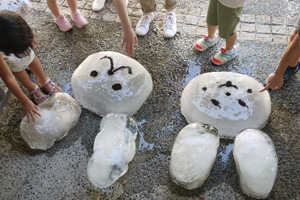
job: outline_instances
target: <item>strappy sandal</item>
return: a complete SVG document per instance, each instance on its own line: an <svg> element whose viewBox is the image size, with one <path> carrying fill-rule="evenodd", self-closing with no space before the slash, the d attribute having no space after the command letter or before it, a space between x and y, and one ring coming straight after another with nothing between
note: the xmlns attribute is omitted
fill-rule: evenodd
<svg viewBox="0 0 300 200"><path fill-rule="evenodd" d="M49 96L43 93L37 85L36 88L32 91L30 93L32 100L36 105L38 105L42 103L46 100L47 100ZM39 96L41 97L36 97L36 93L40 91L43 95Z"/></svg>
<svg viewBox="0 0 300 200"><path fill-rule="evenodd" d="M48 79L41 87L40 85L41 90L45 93L46 93L48 92L44 89L50 84L52 87L48 93L49 96L51 96L56 93L61 92L62 90L59 86L52 82L51 79Z"/></svg>

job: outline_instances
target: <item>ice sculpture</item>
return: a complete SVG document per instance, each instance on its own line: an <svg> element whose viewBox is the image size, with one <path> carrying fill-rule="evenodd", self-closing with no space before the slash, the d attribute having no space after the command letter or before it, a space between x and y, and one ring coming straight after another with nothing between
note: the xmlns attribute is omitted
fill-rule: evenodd
<svg viewBox="0 0 300 200"><path fill-rule="evenodd" d="M205 181L209 175L215 161L216 156L219 143L219 138L217 130L213 127L209 125L200 123L192 123L183 128L178 135L173 146L171 155L170 168L170 174L174 182L178 185L190 190L201 186Z"/></svg>
<svg viewBox="0 0 300 200"><path fill-rule="evenodd" d="M120 177L126 173L128 169L128 164L133 158L135 154L135 141L137 133L137 129L135 121L131 118L139 109L148 97L153 89L152 78L146 69L139 63L131 58L116 52L100 52L91 55L83 61L73 74L71 81L75 98L83 107L104 117L101 123L100 131L97 136L94 143L94 152L89 161L87 169L88 178L93 185L100 188L104 188L108 187L112 184Z"/></svg>
<svg viewBox="0 0 300 200"><path fill-rule="evenodd" d="M109 113L123 113L130 116L134 115L148 97L152 90L152 80L150 75L142 65L133 59L119 53L113 52L100 52L91 55L83 61L73 74L71 81L75 99L85 108L102 116L104 116Z"/></svg>
<svg viewBox="0 0 300 200"><path fill-rule="evenodd" d="M181 99L181 112L189 123L200 122L209 124L217 128L220 137L234 138L238 133L247 128L253 128L260 129L265 125L269 117L271 110L271 104L270 97L267 91L260 93L258 91L264 87L257 81L249 76L231 72L212 72L200 75L189 82L183 91Z"/></svg>
<svg viewBox="0 0 300 200"><path fill-rule="evenodd" d="M53 146L54 142L61 139L66 136L70 129L72 129L76 124L78 120L81 113L81 108L77 102L70 95L63 93L57 93L52 96L46 101L39 105L40 108L39 111L42 117L36 117L36 122L28 123L28 118L24 117L21 123L20 128L21 135L27 144L33 149L38 149L45 150Z"/></svg>
<svg viewBox="0 0 300 200"><path fill-rule="evenodd" d="M94 152L88 163L87 172L89 181L94 185L101 188L105 188L109 186L114 183L117 179L126 173L128 169L128 163L133 159L136 150L135 141L137 134L137 126L135 121L130 117L126 115L122 114L115 114L111 113L104 117L101 122L100 127L100 131L95 139L94 146Z"/></svg>
<svg viewBox="0 0 300 200"><path fill-rule="evenodd" d="M236 136L234 143L233 154L237 169L240 179L240 184L244 193L255 198L266 198L269 194L274 184L277 172L277 168L278 162L277 156L274 145L270 137L261 130L253 129L246 129Z"/></svg>

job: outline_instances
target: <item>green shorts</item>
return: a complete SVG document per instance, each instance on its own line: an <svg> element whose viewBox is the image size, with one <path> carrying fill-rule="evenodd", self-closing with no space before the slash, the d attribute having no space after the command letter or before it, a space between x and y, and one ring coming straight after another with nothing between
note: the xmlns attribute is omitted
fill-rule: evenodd
<svg viewBox="0 0 300 200"><path fill-rule="evenodd" d="M219 36L224 39L228 39L229 38L236 32L236 28L240 20L240 18L243 7L235 8L231 8L227 7L222 4L217 0L210 0L209 6L207 14L207 18L206 20L207 24L214 26L218 26L219 32Z"/></svg>

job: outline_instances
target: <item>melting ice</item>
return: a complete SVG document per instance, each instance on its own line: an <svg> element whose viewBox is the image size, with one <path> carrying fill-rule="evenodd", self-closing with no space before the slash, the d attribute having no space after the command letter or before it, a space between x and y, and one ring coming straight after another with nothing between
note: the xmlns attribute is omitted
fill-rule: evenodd
<svg viewBox="0 0 300 200"><path fill-rule="evenodd" d="M128 163L133 159L136 150L135 141L137 134L137 126L135 121L130 117L124 114L115 114L111 113L103 118L100 124L100 131L95 139L94 146L94 152L88 163L87 172L89 181L97 187L104 188L108 187L113 184L116 180L127 172L128 168Z"/></svg>
<svg viewBox="0 0 300 200"><path fill-rule="evenodd" d="M190 190L201 186L208 177L216 158L217 151L219 144L219 138L217 130L213 127L209 125L200 123L192 123L183 128L178 135L173 146L171 155L170 170L170 174L174 182L180 186Z"/></svg>
<svg viewBox="0 0 300 200"><path fill-rule="evenodd" d="M119 53L113 52L100 52L91 55L83 61L73 74L71 79L73 92L76 100L84 107L102 116L104 116L109 113L124 113L131 116L135 114L148 97L152 90L152 78L146 69L139 63L135 60Z"/></svg>
<svg viewBox="0 0 300 200"><path fill-rule="evenodd" d="M39 111L42 117L36 116L36 122L27 123L29 122L25 116L21 122L20 129L21 135L27 144L33 149L38 149L45 150L49 148L53 145L55 141L60 140L67 135L70 129L74 127L78 120L81 113L81 108L78 104L70 95L63 93L57 93L51 97L47 100L38 106L40 107Z"/></svg>
<svg viewBox="0 0 300 200"><path fill-rule="evenodd" d="M274 184L277 172L277 168L278 162L277 156L274 145L270 137L266 134L260 130L254 129L246 129L236 136L234 143L233 154L240 179L240 182L243 192L248 195L257 198L266 198L269 194Z"/></svg>
<svg viewBox="0 0 300 200"><path fill-rule="evenodd" d="M181 102L181 112L189 123L193 123L198 122L210 124L218 129L220 137L234 138L239 132L247 128L262 128L266 123L269 117L271 110L271 104L270 97L267 91L261 93L257 92L264 87L256 80L248 76L231 72L212 72L199 75L187 84L182 93Z"/></svg>

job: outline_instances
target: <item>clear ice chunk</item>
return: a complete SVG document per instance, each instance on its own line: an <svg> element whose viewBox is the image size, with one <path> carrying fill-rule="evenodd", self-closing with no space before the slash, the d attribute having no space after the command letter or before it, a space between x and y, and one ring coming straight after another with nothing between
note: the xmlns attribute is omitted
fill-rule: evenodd
<svg viewBox="0 0 300 200"><path fill-rule="evenodd" d="M148 72L140 63L133 59L122 54L114 52L100 52L91 55L84 60L75 71L72 76L71 82L75 98L83 107L101 116L105 116L109 113L123 113L131 116L135 114L146 100L151 92L153 87L151 75Z"/></svg>
<svg viewBox="0 0 300 200"><path fill-rule="evenodd" d="M236 165L237 170L240 178L240 184L242 189L244 193L252 197L257 198L266 198L269 194L274 184L276 178L278 163L277 155L275 149L274 145L271 139L267 134L260 130L254 129L246 129L236 136L234 143L233 154Z"/></svg>
<svg viewBox="0 0 300 200"><path fill-rule="evenodd" d="M245 129L250 128L260 129L266 124L271 112L271 103L269 94L267 91L260 93L259 90L263 88L263 85L251 77L237 73L229 72L212 72L202 74L191 80L183 90L181 100L181 112L189 123L201 122L202 123L210 124L218 129L219 135L222 138L233 138L240 132Z"/></svg>
<svg viewBox="0 0 300 200"><path fill-rule="evenodd" d="M219 138L217 129L209 125L200 123L193 123L186 126L181 130L176 139L172 149L170 165L170 174L173 181L178 185L187 189L191 190L202 186L205 181L209 175L215 161L219 144Z"/></svg>
<svg viewBox="0 0 300 200"><path fill-rule="evenodd" d="M128 164L134 157L136 149L135 141L137 134L137 127L136 123L134 119L124 114L118 114L110 113L101 120L100 127L100 131L97 135L95 139L94 146L94 152L88 163L87 170L88 178L91 183L95 186L101 188L106 188L113 184L116 180L127 172L128 168Z"/></svg>
<svg viewBox="0 0 300 200"><path fill-rule="evenodd" d="M61 139L66 136L70 129L71 129L77 124L79 117L81 113L81 108L79 104L69 95L65 93L57 93L38 106L40 107L39 111L42 117L36 116L36 122L32 122L28 123L27 117L24 117L21 123L20 127L20 131L21 135L27 144L33 149L38 149L45 150L53 146L54 142Z"/></svg>

